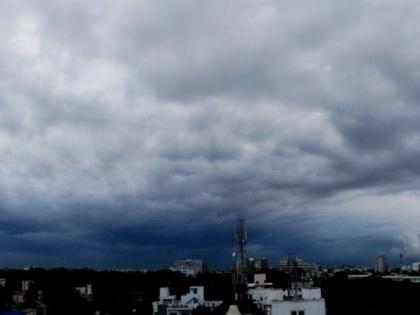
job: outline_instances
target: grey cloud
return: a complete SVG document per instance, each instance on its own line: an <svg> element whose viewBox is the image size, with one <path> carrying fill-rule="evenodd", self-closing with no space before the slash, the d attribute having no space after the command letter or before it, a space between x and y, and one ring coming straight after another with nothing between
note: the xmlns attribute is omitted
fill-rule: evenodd
<svg viewBox="0 0 420 315"><path fill-rule="evenodd" d="M26 259L34 263L53 264L64 262L64 248L82 248L70 264L114 265L113 254L116 250L125 262L132 265L164 266L183 255L204 256L220 267L229 263L230 232L237 217L243 216L249 219L251 249L274 260L282 253L297 250L320 260L334 260L329 251L348 248L343 257L356 261L379 250L391 254L400 249L414 253L417 244L412 227L394 223L398 210L408 216L416 205L388 212L389 221L383 222L367 200L362 206L350 203L369 197L399 198L408 192L417 194L419 188L417 83L420 64L417 55L418 7L413 3L358 1L346 4L333 1L293 2L264 1L260 3L234 1L230 3L185 1L173 3L159 1L41 2L5 1L0 6L0 34L4 39L0 45L0 163L0 201L0 230L5 241L0 244L9 254L0 263L23 264ZM343 230L334 229L354 207L356 224ZM405 236L398 239L371 227L376 222L388 231Z"/></svg>

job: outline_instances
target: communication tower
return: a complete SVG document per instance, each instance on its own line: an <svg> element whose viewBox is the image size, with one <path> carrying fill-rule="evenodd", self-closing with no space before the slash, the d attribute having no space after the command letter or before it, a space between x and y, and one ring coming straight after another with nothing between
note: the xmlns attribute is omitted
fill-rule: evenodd
<svg viewBox="0 0 420 315"><path fill-rule="evenodd" d="M297 299L299 294L298 287L298 282L299 278L298 269L298 265L297 258L295 253L289 253L287 256L288 278L288 286L289 296L293 297L293 298Z"/></svg>
<svg viewBox="0 0 420 315"><path fill-rule="evenodd" d="M245 226L245 219L238 219L234 235L234 239L235 247L232 255L233 259L233 270L232 274L233 294L234 301L239 302L245 300L246 296L247 286L248 268L246 247L247 239L247 234Z"/></svg>

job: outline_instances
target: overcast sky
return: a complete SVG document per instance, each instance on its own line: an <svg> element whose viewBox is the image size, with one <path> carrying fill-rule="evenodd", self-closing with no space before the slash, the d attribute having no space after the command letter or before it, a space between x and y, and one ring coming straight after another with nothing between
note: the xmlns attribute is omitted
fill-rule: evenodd
<svg viewBox="0 0 420 315"><path fill-rule="evenodd" d="M311 262L370 264L374 255L387 254L392 262L402 252L408 261L420 260L420 2L404 0L318 1L238 1L103 0L41 1L2 0L0 10L0 266L88 266L98 268L131 267L161 268L169 266L174 259L203 258L212 267L227 267L231 262L232 235L236 218L245 217L249 232L249 256L268 257L273 265L287 252L295 252Z"/></svg>

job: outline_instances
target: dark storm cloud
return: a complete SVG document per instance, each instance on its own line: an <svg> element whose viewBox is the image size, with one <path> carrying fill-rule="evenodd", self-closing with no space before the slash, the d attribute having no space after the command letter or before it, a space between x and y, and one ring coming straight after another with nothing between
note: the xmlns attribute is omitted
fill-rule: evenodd
<svg viewBox="0 0 420 315"><path fill-rule="evenodd" d="M0 6L0 77L0 201L0 247L6 254L0 258L0 264L15 265L31 264L112 267L119 265L161 267L178 258L202 257L215 266L229 265L231 232L237 216L247 217L250 232L250 254L277 259L286 252L295 251L319 261L337 262L334 252L340 250L343 260L366 262L379 251L393 255L402 250L414 259L420 247L420 239L416 231L420 165L418 161L420 142L418 82L420 78L418 4L412 2L378 1L357 1L350 4L333 1L296 1L292 4L280 1L233 1L228 3L196 1L167 2L157 1L43 2L4 1Z"/></svg>

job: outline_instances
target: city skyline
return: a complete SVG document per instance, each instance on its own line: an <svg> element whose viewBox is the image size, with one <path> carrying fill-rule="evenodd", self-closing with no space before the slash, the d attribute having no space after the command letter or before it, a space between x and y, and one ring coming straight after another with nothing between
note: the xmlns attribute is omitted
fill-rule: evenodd
<svg viewBox="0 0 420 315"><path fill-rule="evenodd" d="M248 254L275 261L291 251L313 262L370 265L374 256L385 255L391 260L402 252L406 261L420 261L420 162L419 92L420 80L420 4L415 1L353 1L347 4L335 1L181 1L37 1L7 0L0 3L0 253L0 266L56 266L106 268L122 267L155 269L169 267L175 259L201 258L214 268L224 268L231 263L232 235L237 218L245 218L249 235Z"/></svg>

